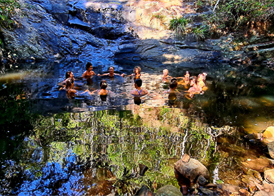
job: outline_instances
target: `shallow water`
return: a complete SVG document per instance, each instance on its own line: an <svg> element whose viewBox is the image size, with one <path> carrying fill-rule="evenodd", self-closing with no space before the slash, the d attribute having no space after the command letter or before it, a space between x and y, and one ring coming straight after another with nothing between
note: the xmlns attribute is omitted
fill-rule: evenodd
<svg viewBox="0 0 274 196"><path fill-rule="evenodd" d="M177 97L176 101L171 106L166 93L167 85L161 82L161 72L164 66L151 67L149 63L140 63L142 70L143 87L149 90L149 95L142 97L140 106L135 104L133 98L129 93L133 88L133 78L116 77L112 80L107 79L108 89L114 93L104 103L96 96L82 94L71 101L60 95L58 83L62 81L65 70L72 70L76 78L82 75L83 69L57 64L48 64L33 64L21 65L20 69L8 70L8 72L19 72L20 78L1 80L1 125L3 134L0 141L1 165L1 194L38 195L56 194L79 195L87 194L94 195L106 195L112 192L121 194L128 192L134 194L142 184L147 184L152 190L157 189L167 184L178 186L174 176L173 163L180 159L183 153L187 153L201 161L210 170L213 183L217 180L229 182L240 174L240 162L252 157L258 157L265 154L265 148L257 143L252 143L243 137L247 133L262 132L268 125L273 125L274 113L274 100L273 81L269 80L274 74L269 70L246 70L218 64L210 65L205 69L186 67L180 67L171 69L172 65L164 65L169 69L172 76L182 76L188 69L192 76L204 71L208 72L207 82L208 90L202 95L197 95L191 100L184 97ZM79 93L87 89L91 90L98 89L100 78L96 76L92 85L80 85ZM131 74L133 66L127 65L121 65L114 68L121 73ZM145 164L148 168L144 176L142 170ZM107 70L95 68L96 73ZM179 86L178 90L183 90L183 86Z"/></svg>

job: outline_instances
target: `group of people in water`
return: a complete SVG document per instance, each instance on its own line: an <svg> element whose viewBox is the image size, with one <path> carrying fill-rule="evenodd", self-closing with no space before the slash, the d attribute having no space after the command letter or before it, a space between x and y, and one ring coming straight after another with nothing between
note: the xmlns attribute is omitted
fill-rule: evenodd
<svg viewBox="0 0 274 196"><path fill-rule="evenodd" d="M176 100L177 95L183 95L190 100L196 94L203 94L207 88L205 83L207 74L203 73L199 74L198 77L194 76L190 77L188 70L184 76L185 77L179 77L175 78L168 75L169 71L164 68L163 73L162 81L165 83L169 83L169 90L164 92L168 94L168 98L171 104ZM134 101L137 105L141 103L141 97L148 94L148 91L142 87L141 72L141 68L137 65L133 70L133 74L127 76L133 76L134 82L134 90L130 91L130 94L134 97ZM77 95L77 91L74 86L75 80L73 72L69 71L66 74L66 79L62 83L63 87L66 91L66 94L69 99L73 98ZM106 89L108 85L106 80L100 80L100 89L92 91L86 90L85 92L89 93L90 95L97 94L99 95L102 101L106 101L108 95L112 92ZM96 74L93 70L93 66L89 61L86 65L86 71L82 75L82 79L86 80L87 84L93 84L93 78ZM125 77L124 73L122 74L114 73L114 67L110 66L107 73L101 74L97 74L98 77L105 76L112 78L115 76ZM183 85L185 89L182 93L177 89L178 85Z"/></svg>

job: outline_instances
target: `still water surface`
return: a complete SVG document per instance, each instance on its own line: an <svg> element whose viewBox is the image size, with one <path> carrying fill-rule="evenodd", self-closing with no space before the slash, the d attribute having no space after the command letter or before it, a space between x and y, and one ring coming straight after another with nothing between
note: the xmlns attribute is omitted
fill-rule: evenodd
<svg viewBox="0 0 274 196"><path fill-rule="evenodd" d="M21 73L16 77L1 79L1 118L2 136L0 140L0 151L1 171L0 176L1 194L38 195L84 195L106 195L113 192L120 194L127 193L134 194L144 183L154 191L167 184L178 186L174 176L173 165L181 157L183 153L187 153L207 166L211 173L211 182L230 182L242 172L240 162L249 158L264 155L266 151L264 147L255 141L249 141L243 136L248 133L261 132L268 126L273 125L274 113L273 71L259 68L235 68L228 65L216 64L203 68L188 66L182 67L157 65L157 67L147 63L139 64L142 68L143 87L151 93L142 98L142 105L135 105L133 98L129 93L133 88L133 79L129 77L124 78L116 77L111 80L107 78L108 88L114 94L103 103L97 96L91 96L83 92L87 89L92 90L97 89L101 78L96 76L92 85L88 86L79 81L79 93L84 93L70 101L60 94L58 83L62 81L65 71L72 70L76 78L82 75L83 69L74 65L69 66L47 63L22 65L20 69L10 70L4 75L8 78L8 72L17 72ZM170 75L174 77L182 77L187 69L191 75L197 75L202 72L208 72L207 83L208 90L202 95L197 95L191 100L181 96L171 105L165 92L169 86L161 81L162 70L167 67L170 71ZM114 67L121 73L131 74L133 66L125 65ZM95 67L95 73L102 72L107 68ZM178 90L184 92L184 87L179 85Z"/></svg>

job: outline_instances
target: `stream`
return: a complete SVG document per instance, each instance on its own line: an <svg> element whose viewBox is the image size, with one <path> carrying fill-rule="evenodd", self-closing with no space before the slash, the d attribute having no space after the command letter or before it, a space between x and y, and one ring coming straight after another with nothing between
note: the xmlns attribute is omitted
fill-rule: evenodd
<svg viewBox="0 0 274 196"><path fill-rule="evenodd" d="M248 139L247 135L253 133L260 133L268 127L274 124L274 99L273 70L257 67L234 67L228 64L213 63L201 64L181 63L180 65L172 64L166 65L140 61L134 65L120 64L114 66L116 73L131 74L134 66L141 66L142 72L143 88L148 90L149 94L141 98L141 104L137 106L129 92L134 89L132 76L123 78L118 76L112 79L95 76L92 85L87 85L80 78L84 70L84 66L73 63L56 63L48 62L21 64L2 69L0 79L1 120L0 157L1 164L0 181L0 194L5 195L13 194L20 195L107 195L111 193L121 195L134 195L144 184L154 191L168 184L179 187L175 177L173 165L185 153L203 163L209 170L212 183L226 183L237 184L237 178L243 171L241 162L256 157L267 156L267 148L258 140ZM171 104L167 96L168 84L162 82L162 70L167 68L171 77L182 77L188 70L192 76L203 72L207 73L206 85L208 89L201 95L195 95L193 99L188 99L183 95L179 97ZM63 81L67 70L73 71L78 87L79 96L74 99L68 99L61 93L59 83ZM101 79L106 79L108 84L107 90L111 90L112 94L104 103L95 95L88 95L85 91L98 89ZM101 66L94 66L94 73L103 73L107 71L107 67ZM186 89L181 85L179 80L178 90L183 93Z"/></svg>

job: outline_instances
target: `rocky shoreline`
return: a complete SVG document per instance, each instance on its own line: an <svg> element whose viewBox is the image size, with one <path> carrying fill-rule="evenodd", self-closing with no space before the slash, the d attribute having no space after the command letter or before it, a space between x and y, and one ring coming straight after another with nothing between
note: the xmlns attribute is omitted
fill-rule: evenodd
<svg viewBox="0 0 274 196"><path fill-rule="evenodd" d="M171 3L163 1L126 1L118 0L109 2L91 1L76 1L66 0L60 1L38 0L25 0L21 2L21 9L19 9L13 19L19 24L12 30L2 29L3 44L2 53L2 63L8 63L42 61L58 61L62 60L69 61L73 60L83 64L91 60L96 67L102 65L106 67L116 62L121 63L135 63L139 61L152 61L167 64L179 64L185 62L201 63L214 62L237 64L246 64L250 65L254 62L262 62L266 65L273 56L273 37L269 36L254 35L248 42L239 43L235 41L235 34L230 34L217 39L210 39L203 41L197 41L192 34L187 35L183 40L178 40L172 31L168 30L168 23L172 17L179 17L183 15L189 18L193 21L190 26L194 26L201 25L202 20L201 15L210 14L211 6L205 2L203 10L197 8L193 1L183 3L180 1L175 1Z"/></svg>

